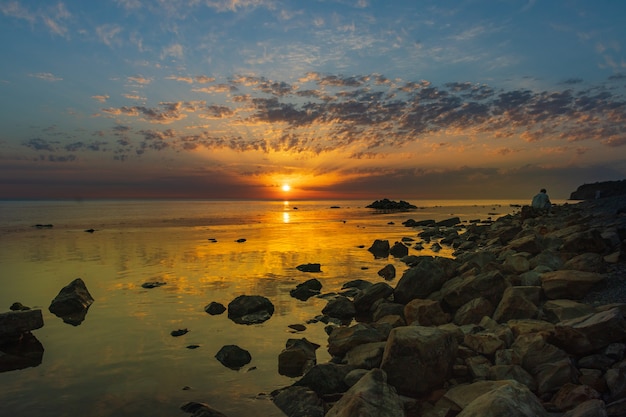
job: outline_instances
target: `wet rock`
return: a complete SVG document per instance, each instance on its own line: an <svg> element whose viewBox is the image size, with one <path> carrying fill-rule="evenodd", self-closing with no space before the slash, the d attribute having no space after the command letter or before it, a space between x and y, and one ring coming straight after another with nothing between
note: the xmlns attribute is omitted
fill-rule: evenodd
<svg viewBox="0 0 626 417"><path fill-rule="evenodd" d="M287 417L324 417L327 407L325 403L318 395L315 391L305 386L291 386L279 391L273 395L273 402Z"/></svg>
<svg viewBox="0 0 626 417"><path fill-rule="evenodd" d="M554 335L550 341L556 345L573 354L586 354L602 348L614 342L626 340L626 321L619 307L593 314L556 323Z"/></svg>
<svg viewBox="0 0 626 417"><path fill-rule="evenodd" d="M40 341L29 332L21 334L18 339L6 338L2 339L0 336L0 372L6 372L39 366L43 361L44 348Z"/></svg>
<svg viewBox="0 0 626 417"><path fill-rule="evenodd" d="M227 417L226 415L215 409L205 403L193 402L189 402L184 404L180 407L183 412L190 413L192 414L192 417Z"/></svg>
<svg viewBox="0 0 626 417"><path fill-rule="evenodd" d="M595 284L599 283L605 278L599 273L571 270L558 270L560 271L548 272L541 275L542 287L548 299L568 299L579 300L583 298Z"/></svg>
<svg viewBox="0 0 626 417"><path fill-rule="evenodd" d="M180 329L174 330L170 332L171 336L175 337L179 337L184 335L188 333L189 331L189 330L185 328L186 329Z"/></svg>
<svg viewBox="0 0 626 417"><path fill-rule="evenodd" d="M0 344L4 342L18 340L24 334L43 327L44 325L42 311L39 309L35 309L31 310L23 310L6 312L0 314Z"/></svg>
<svg viewBox="0 0 626 417"><path fill-rule="evenodd" d="M143 289L144 288L149 289L155 288L166 285L166 282L154 281L149 281L151 282L146 282L141 285Z"/></svg>
<svg viewBox="0 0 626 417"><path fill-rule="evenodd" d="M205 305L204 311L209 314L212 315L219 315L225 312L226 311L226 307L222 304L218 302L213 301L206 306Z"/></svg>
<svg viewBox="0 0 626 417"><path fill-rule="evenodd" d="M298 386L305 386L311 389L321 396L345 392L349 388L345 382L345 376L355 368L346 365L331 363L324 364L318 364L313 367L298 381L293 385Z"/></svg>
<svg viewBox="0 0 626 417"><path fill-rule="evenodd" d="M296 266L296 269L302 272L313 273L317 273L321 272L321 264L317 263L306 263L308 264L303 264Z"/></svg>
<svg viewBox="0 0 626 417"><path fill-rule="evenodd" d="M342 320L348 320L354 317L356 313L355 305L352 300L344 296L337 296L332 299L328 301L327 305L322 309L322 313L330 317L335 318Z"/></svg>
<svg viewBox="0 0 626 417"><path fill-rule="evenodd" d="M215 356L217 360L225 366L231 369L236 370L240 369L251 361L251 355L247 350L243 349L236 345L224 345L218 352Z"/></svg>
<svg viewBox="0 0 626 417"><path fill-rule="evenodd" d="M358 345L375 342L380 342L386 340L386 335L372 326L363 323L359 323L349 327L343 326L334 328L330 334L328 340L328 351L332 356L342 357L349 351Z"/></svg>
<svg viewBox="0 0 626 417"><path fill-rule="evenodd" d="M384 282L378 282L366 288L354 297L354 306L357 312L369 312L374 303L379 300L385 299L393 294L394 290L390 285Z"/></svg>
<svg viewBox="0 0 626 417"><path fill-rule="evenodd" d="M488 300L482 297L479 297L469 301L460 307L458 309L455 313L453 320L455 324L459 325L476 324L480 322L483 317L492 315L495 309L492 303Z"/></svg>
<svg viewBox="0 0 626 417"><path fill-rule="evenodd" d="M386 258L389 256L390 246L388 240L382 240L376 239L373 243L367 250L372 253L375 258Z"/></svg>
<svg viewBox="0 0 626 417"><path fill-rule="evenodd" d="M435 300L421 299L414 299L407 304L404 309L404 315L405 319L408 324L416 324L422 326L438 326L450 322L451 318L450 315L442 310L440 302Z"/></svg>
<svg viewBox="0 0 626 417"><path fill-rule="evenodd" d="M302 375L316 364L316 351L320 346L317 344L310 342L305 338L300 339L288 339L284 350L278 355L278 370L279 374L290 377L297 377Z"/></svg>
<svg viewBox="0 0 626 417"><path fill-rule="evenodd" d="M274 312L274 306L269 299L263 296L254 295L254 296L242 295L237 297L228 304L228 317L236 323L248 325L262 323L270 319Z"/></svg>
<svg viewBox="0 0 626 417"><path fill-rule="evenodd" d="M372 343L368 343L356 346L354 348L347 352L344 358L346 364L358 368L368 370L380 367L386 342L374 342Z"/></svg>
<svg viewBox="0 0 626 417"><path fill-rule="evenodd" d="M400 242L395 242L393 246L389 249L389 254L395 258L401 258L408 255L408 248L404 243Z"/></svg>
<svg viewBox="0 0 626 417"><path fill-rule="evenodd" d="M49 311L59 317L65 322L76 326L81 324L85 319L88 309L94 301L85 284L81 278L77 278L60 290L59 294L53 299L49 307Z"/></svg>
<svg viewBox="0 0 626 417"><path fill-rule="evenodd" d="M424 258L416 265L405 271L394 289L394 300L399 303L405 304L416 298L426 299L432 293L439 290L446 281L447 277L445 270L436 262L431 258Z"/></svg>
<svg viewBox="0 0 626 417"><path fill-rule="evenodd" d="M436 222L436 226L443 227L451 227L455 226L460 223L461 223L461 221L459 217L454 217Z"/></svg>
<svg viewBox="0 0 626 417"><path fill-rule="evenodd" d="M297 285L296 288L291 290L290 295L298 300L305 301L314 296L319 295L322 288L322 285L320 281L316 279L311 279Z"/></svg>
<svg viewBox="0 0 626 417"><path fill-rule="evenodd" d="M387 264L387 265L378 271L378 275L382 277L384 279L388 281L392 280L395 278L396 274L396 270L395 266L391 264Z"/></svg>
<svg viewBox="0 0 626 417"><path fill-rule="evenodd" d="M31 308L22 304L23 303L18 302L14 302L10 307L9 309L12 311L19 311L30 310Z"/></svg>

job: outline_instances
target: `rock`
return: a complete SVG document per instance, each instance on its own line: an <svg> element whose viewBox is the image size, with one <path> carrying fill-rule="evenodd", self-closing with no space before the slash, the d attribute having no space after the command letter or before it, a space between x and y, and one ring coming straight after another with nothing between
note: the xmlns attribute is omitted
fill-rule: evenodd
<svg viewBox="0 0 626 417"><path fill-rule="evenodd" d="M593 399L581 403L571 410L562 415L562 417L607 417L607 412L605 402L601 400L597 399Z"/></svg>
<svg viewBox="0 0 626 417"><path fill-rule="evenodd" d="M375 258L387 258L389 255L390 246L388 240L382 240L376 239L373 243L367 250L372 253Z"/></svg>
<svg viewBox="0 0 626 417"><path fill-rule="evenodd" d="M536 383L531 374L518 365L495 365L490 367L487 374L487 378L491 380L514 380L526 386L532 391L536 391L537 387Z"/></svg>
<svg viewBox="0 0 626 417"><path fill-rule="evenodd" d="M361 291L361 292L354 297L354 306L357 312L364 313L369 312L373 304L378 300L385 299L393 294L394 289L385 282L378 282Z"/></svg>
<svg viewBox="0 0 626 417"><path fill-rule="evenodd" d="M151 282L146 282L141 285L142 287L148 289L155 288L166 285L166 282L154 281L149 281Z"/></svg>
<svg viewBox="0 0 626 417"><path fill-rule="evenodd" d="M182 411L193 414L192 417L226 417L226 415L208 405L209 404L194 402L189 402L184 404L180 407Z"/></svg>
<svg viewBox="0 0 626 417"><path fill-rule="evenodd" d="M23 369L30 367L34 367L38 366L42 363L44 351L44 347L38 339L29 332L25 332L20 334L17 338L0 336L0 372L5 372Z"/></svg>
<svg viewBox="0 0 626 417"><path fill-rule="evenodd" d="M581 355L587 354L604 347L614 342L622 341L626 339L626 321L620 309L616 307L611 309L586 316L576 318L560 322L555 325L555 331L553 336L551 342L572 354Z"/></svg>
<svg viewBox="0 0 626 417"><path fill-rule="evenodd" d="M316 392L305 386L291 386L280 391L273 396L273 402L287 417L324 417L327 408L325 404Z"/></svg>
<svg viewBox="0 0 626 417"><path fill-rule="evenodd" d="M487 330L474 333L469 333L464 336L463 344L478 353L485 355L493 355L496 351L506 347L506 343L495 334Z"/></svg>
<svg viewBox="0 0 626 417"><path fill-rule="evenodd" d="M317 263L306 263L308 264L303 264L296 266L296 269L302 272L317 273L321 272L321 264Z"/></svg>
<svg viewBox="0 0 626 417"><path fill-rule="evenodd" d="M366 417L405 417L403 405L394 389L387 384L385 372L379 369L373 369L365 375L345 393L342 397L329 411L325 417L351 417L355 416Z"/></svg>
<svg viewBox="0 0 626 417"><path fill-rule="evenodd" d="M320 347L319 345L308 341L305 337L301 339L288 339L284 350L278 355L278 371L280 375L291 377L297 377L302 375L316 364L316 355L315 351Z"/></svg>
<svg viewBox="0 0 626 417"><path fill-rule="evenodd" d="M391 302L385 300L382 302L378 302L373 305L374 310L372 316L372 320L375 322L381 319L386 316L400 316L402 319L404 312L404 305L399 303Z"/></svg>
<svg viewBox="0 0 626 417"><path fill-rule="evenodd" d="M329 300L325 307L322 309L322 313L330 317L335 318L342 320L348 320L354 317L356 313L355 305L351 300L344 296L339 295L333 298L334 299Z"/></svg>
<svg viewBox="0 0 626 417"><path fill-rule="evenodd" d="M539 317L539 304L541 300L541 287L531 286L519 286L517 287L510 287L506 288L500 302L493 315L493 319L498 322L503 323L513 319L521 319L526 318L533 319Z"/></svg>
<svg viewBox="0 0 626 417"><path fill-rule="evenodd" d="M94 301L85 284L81 278L77 278L60 290L59 294L53 299L49 307L49 311L54 314L65 322L76 326L81 324L85 319L88 309Z"/></svg>
<svg viewBox="0 0 626 417"><path fill-rule="evenodd" d="M597 273L572 270L560 270L558 271L548 272L541 275L542 287L548 299L559 299L563 298L577 300L582 299L594 285L600 282L604 279L602 275Z"/></svg>
<svg viewBox="0 0 626 417"><path fill-rule="evenodd" d="M500 417L504 416L511 417L547 417L548 415L538 398L525 386L515 381L509 381L509 383L486 393L476 398L459 413L456 417Z"/></svg>
<svg viewBox="0 0 626 417"><path fill-rule="evenodd" d="M526 272L530 269L530 263L528 259L522 254L516 254L511 255L507 256L503 264L504 269L511 272L520 274Z"/></svg>
<svg viewBox="0 0 626 417"><path fill-rule="evenodd" d="M581 385L569 383L563 386L553 397L551 401L560 411L567 411L573 409L580 404L592 400L601 399L601 395L594 389L586 385Z"/></svg>
<svg viewBox="0 0 626 417"><path fill-rule="evenodd" d="M311 296L319 295L322 287L322 285L320 281L316 279L311 279L297 285L296 288L291 290L290 293L291 296L299 300L304 301L308 300Z"/></svg>
<svg viewBox="0 0 626 417"><path fill-rule="evenodd" d="M251 356L248 351L243 349L236 345L224 345L218 352L215 356L217 360L225 366L233 370L237 370L249 363L251 360Z"/></svg>
<svg viewBox="0 0 626 417"><path fill-rule="evenodd" d="M388 338L383 357L381 367L387 374L389 383L397 389L398 393L402 395L415 396L423 395L441 387L451 374L453 364L457 354L458 345L456 339L452 333L429 327L419 326L405 326L392 329Z"/></svg>
<svg viewBox="0 0 626 417"><path fill-rule="evenodd" d="M393 246L389 249L389 254L395 258L401 258L408 255L408 248L404 243L400 242L395 242Z"/></svg>
<svg viewBox="0 0 626 417"><path fill-rule="evenodd" d="M189 331L189 330L185 328L186 329L178 329L170 332L171 336L176 337L182 336L188 333Z"/></svg>
<svg viewBox="0 0 626 417"><path fill-rule="evenodd" d="M376 342L368 343L356 346L345 354L344 360L346 364L357 368L369 370L375 368L379 368L381 363L386 342Z"/></svg>
<svg viewBox="0 0 626 417"><path fill-rule="evenodd" d="M460 384L451 388L445 392L441 398L437 403L437 405L443 408L449 409L454 415L469 405L474 400L482 395L492 391L510 383L507 381L474 381L476 382L465 384Z"/></svg>
<svg viewBox="0 0 626 417"><path fill-rule="evenodd" d="M576 270L580 271L602 273L606 271L606 265L604 259L602 255L598 253L583 253L572 258L565 262L562 269L569 270Z"/></svg>
<svg viewBox="0 0 626 417"><path fill-rule="evenodd" d="M584 184L578 187L575 191L570 194L570 200L594 200L598 198L604 198L626 194L626 180L606 181L587 184Z"/></svg>
<svg viewBox="0 0 626 417"><path fill-rule="evenodd" d="M580 303L572 300L562 299L558 299L556 300L550 300L544 303L543 307L543 311L547 319L553 323L563 321L592 314L596 312L595 308L587 304Z"/></svg>
<svg viewBox="0 0 626 417"><path fill-rule="evenodd" d="M313 390L320 396L345 392L349 388L345 382L345 376L355 368L350 366L332 363L326 363L324 364L318 364L313 367L298 381L293 385L298 386L305 386Z"/></svg>
<svg viewBox="0 0 626 417"><path fill-rule="evenodd" d="M31 308L22 304L23 303L18 302L14 302L10 307L9 309L12 311L19 311L30 310Z"/></svg>
<svg viewBox="0 0 626 417"><path fill-rule="evenodd" d="M445 303L454 309L459 307L477 297L484 297L495 305L499 303L503 293L508 284L503 275L498 271L493 271L467 277L460 277L454 278L446 282L441 289L442 298Z"/></svg>
<svg viewBox="0 0 626 417"><path fill-rule="evenodd" d="M414 299L407 304L404 309L404 315L405 319L408 324L417 324L421 326L438 326L450 322L451 318L449 314L443 311L439 302L434 300L420 299Z"/></svg>
<svg viewBox="0 0 626 417"><path fill-rule="evenodd" d="M426 299L432 293L439 290L447 279L444 269L431 258L425 258L416 265L405 271L394 289L394 300L399 303L405 304L416 298Z"/></svg>
<svg viewBox="0 0 626 417"><path fill-rule="evenodd" d="M564 252L579 254L588 252L597 253L603 253L608 249L606 244L599 231L597 230L585 230L575 233L573 233L565 237L561 249Z"/></svg>
<svg viewBox="0 0 626 417"><path fill-rule="evenodd" d="M396 275L396 268L391 264L387 264L387 265L378 271L378 275L382 277L384 279L388 281L394 279Z"/></svg>
<svg viewBox="0 0 626 417"><path fill-rule="evenodd" d="M402 200L398 202L386 198L381 200L377 200L370 204L365 207L368 208L372 208L377 210L386 211L407 211L417 209L417 207L407 202Z"/></svg>
<svg viewBox="0 0 626 417"><path fill-rule="evenodd" d="M328 352L333 356L342 357L349 351L356 347L356 346L368 343L385 341L386 335L382 333L377 329L370 325L359 323L350 327L342 326L334 328L330 334L328 340Z"/></svg>
<svg viewBox="0 0 626 417"><path fill-rule="evenodd" d="M524 236L511 241L505 249L516 251L514 252L526 252L532 255L538 255L542 250L540 239L541 238L533 234L531 235Z"/></svg>
<svg viewBox="0 0 626 417"><path fill-rule="evenodd" d="M42 311L39 309L34 309L32 310L26 310L5 312L0 314L0 343L18 340L24 334L43 327L44 325Z"/></svg>
<svg viewBox="0 0 626 417"><path fill-rule="evenodd" d="M472 299L460 307L459 307L454 316L454 323L458 325L475 324L479 323L484 316L491 316L495 309L492 303L488 300L482 297Z"/></svg>
<svg viewBox="0 0 626 417"><path fill-rule="evenodd" d="M226 307L222 304L218 302L212 301L214 302L209 303L204 309L205 312L211 315L219 315L226 311Z"/></svg>
<svg viewBox="0 0 626 417"><path fill-rule="evenodd" d="M460 223L461 223L461 221L459 217L454 217L436 222L435 226L444 227L451 227L455 226Z"/></svg>
<svg viewBox="0 0 626 417"><path fill-rule="evenodd" d="M262 323L268 320L274 314L274 306L268 298L256 295L254 296L240 295L228 304L228 318L239 324L253 324Z"/></svg>

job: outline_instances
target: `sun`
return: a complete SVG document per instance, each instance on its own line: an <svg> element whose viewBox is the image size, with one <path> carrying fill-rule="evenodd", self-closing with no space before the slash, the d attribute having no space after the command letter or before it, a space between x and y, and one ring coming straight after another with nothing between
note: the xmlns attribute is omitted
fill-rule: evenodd
<svg viewBox="0 0 626 417"><path fill-rule="evenodd" d="M291 186L288 184L283 184L281 188L284 192L289 192L291 190Z"/></svg>

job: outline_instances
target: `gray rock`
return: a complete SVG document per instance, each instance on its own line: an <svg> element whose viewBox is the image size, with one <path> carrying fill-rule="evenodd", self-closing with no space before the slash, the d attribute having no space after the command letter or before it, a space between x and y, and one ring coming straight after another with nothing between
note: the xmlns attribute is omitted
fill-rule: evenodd
<svg viewBox="0 0 626 417"><path fill-rule="evenodd" d="M251 355L247 350L243 349L236 345L224 345L218 352L215 356L217 360L225 366L231 369L237 370L248 364L251 360Z"/></svg>
<svg viewBox="0 0 626 417"><path fill-rule="evenodd" d="M273 403L289 417L324 417L327 407L317 393L309 388L304 386L291 386L280 391L273 396Z"/></svg>
<svg viewBox="0 0 626 417"><path fill-rule="evenodd" d="M270 319L274 312L274 306L268 298L256 295L255 296L242 295L237 297L228 304L228 317L236 323L248 325L262 323Z"/></svg>

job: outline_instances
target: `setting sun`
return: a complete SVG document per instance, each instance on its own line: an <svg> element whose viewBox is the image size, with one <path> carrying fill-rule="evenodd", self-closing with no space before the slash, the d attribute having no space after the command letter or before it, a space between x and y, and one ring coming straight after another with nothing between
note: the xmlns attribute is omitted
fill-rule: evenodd
<svg viewBox="0 0 626 417"><path fill-rule="evenodd" d="M284 192L289 192L291 190L291 186L288 184L283 184L282 187L281 187Z"/></svg>

